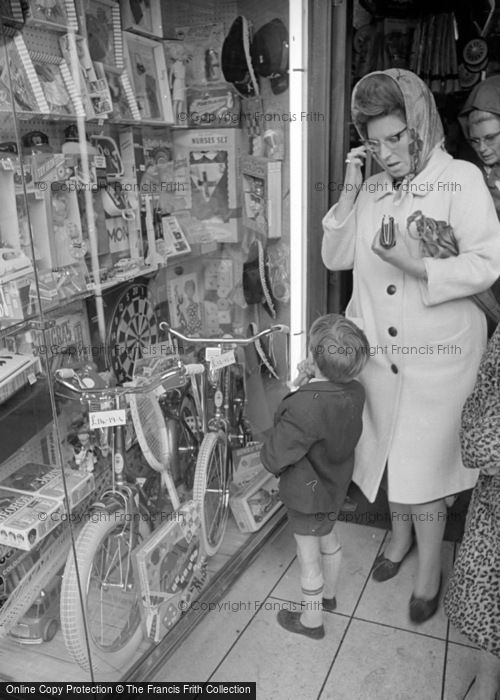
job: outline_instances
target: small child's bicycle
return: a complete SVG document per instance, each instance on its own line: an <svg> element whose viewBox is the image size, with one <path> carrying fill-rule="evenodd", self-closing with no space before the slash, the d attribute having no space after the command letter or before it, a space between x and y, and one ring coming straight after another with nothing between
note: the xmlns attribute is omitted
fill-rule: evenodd
<svg viewBox="0 0 500 700"><path fill-rule="evenodd" d="M188 337L173 328L166 322L160 322L160 328L186 345L202 345L206 348L205 363L206 370L202 393L204 437L198 455L193 493L193 497L201 505L202 539L205 550L209 556L213 555L219 548L225 533L229 509L229 491L233 473L232 448L246 446L252 439L252 433L245 414L246 400L245 367L244 358L236 355L238 349L258 342L263 338L277 332L290 333L286 325L278 324L245 338L210 338Z"/></svg>

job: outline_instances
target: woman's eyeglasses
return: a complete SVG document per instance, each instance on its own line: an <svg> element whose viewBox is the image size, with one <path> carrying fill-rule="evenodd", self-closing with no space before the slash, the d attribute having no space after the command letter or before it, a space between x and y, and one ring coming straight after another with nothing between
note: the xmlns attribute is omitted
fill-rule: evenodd
<svg viewBox="0 0 500 700"><path fill-rule="evenodd" d="M402 130L381 140L371 139L367 139L363 140L363 143L371 152L375 153L379 153L382 143L383 143L391 150L395 149L399 144L401 140L402 135L407 131L408 127L404 127Z"/></svg>
<svg viewBox="0 0 500 700"><path fill-rule="evenodd" d="M468 140L470 145L475 148L479 147L483 142L485 146L490 147L492 146L500 134L500 131L499 131L492 134L488 134L482 137L476 138L469 138Z"/></svg>

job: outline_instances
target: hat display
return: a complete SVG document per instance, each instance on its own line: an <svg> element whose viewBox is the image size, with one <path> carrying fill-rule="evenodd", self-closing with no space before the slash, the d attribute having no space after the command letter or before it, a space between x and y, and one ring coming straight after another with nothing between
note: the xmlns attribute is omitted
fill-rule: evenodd
<svg viewBox="0 0 500 700"><path fill-rule="evenodd" d="M257 74L262 77L270 78L273 94L279 94L285 91L288 87L289 38L287 29L280 19L275 18L263 26L256 32L251 45L251 56L253 65Z"/></svg>
<svg viewBox="0 0 500 700"><path fill-rule="evenodd" d="M238 16L234 21L223 43L221 55L221 66L224 77L227 82L232 83L239 93L245 97L259 95L259 87L252 63L250 52L252 29L251 23L242 16Z"/></svg>

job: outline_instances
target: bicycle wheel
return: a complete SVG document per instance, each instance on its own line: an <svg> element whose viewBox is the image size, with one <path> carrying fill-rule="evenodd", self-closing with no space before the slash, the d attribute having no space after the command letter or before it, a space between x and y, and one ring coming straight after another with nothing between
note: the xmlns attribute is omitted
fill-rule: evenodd
<svg viewBox="0 0 500 700"><path fill-rule="evenodd" d="M134 522L127 521L123 509L112 513L106 512L96 513L96 520L86 523L76 542L77 568L72 553L68 558L64 573L61 591L61 626L66 647L73 658L82 668L89 670L89 662L86 635L87 630L92 668L101 671L109 670L110 666L121 668L133 655L139 646L143 637L140 621L141 593L139 583L134 578L131 555L130 528L135 526ZM148 536L150 531L147 521L139 520L135 547ZM83 608L80 599L77 576L80 577L83 600Z"/></svg>
<svg viewBox="0 0 500 700"><path fill-rule="evenodd" d="M229 506L229 491L230 453L226 434L222 431L206 433L200 448L196 468L193 492L193 498L200 505L201 523L201 538L207 555L211 556L215 554L221 545L225 532L227 522Z"/></svg>

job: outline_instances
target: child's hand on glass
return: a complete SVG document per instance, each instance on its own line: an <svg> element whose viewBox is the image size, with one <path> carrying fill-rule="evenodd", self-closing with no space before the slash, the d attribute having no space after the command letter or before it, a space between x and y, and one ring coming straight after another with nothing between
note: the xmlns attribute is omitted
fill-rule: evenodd
<svg viewBox="0 0 500 700"><path fill-rule="evenodd" d="M308 358L298 363L297 368L298 374L294 381L294 386L299 387L307 383L311 378L315 376L315 368L314 361L310 358Z"/></svg>

